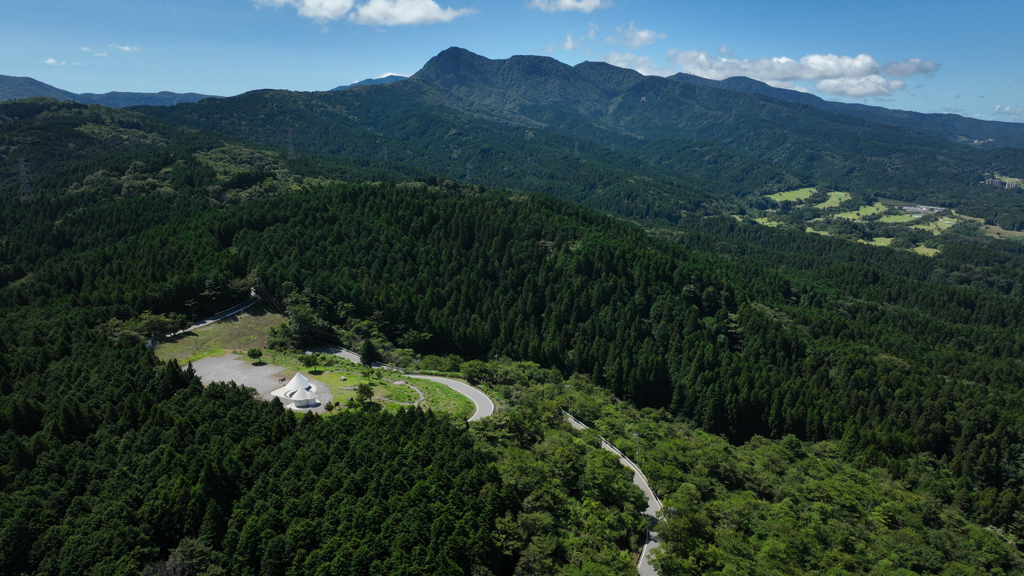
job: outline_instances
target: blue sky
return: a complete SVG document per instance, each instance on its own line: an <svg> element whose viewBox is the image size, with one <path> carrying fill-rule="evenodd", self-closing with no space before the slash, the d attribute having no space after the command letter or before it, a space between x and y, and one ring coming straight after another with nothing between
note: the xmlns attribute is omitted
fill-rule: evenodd
<svg viewBox="0 0 1024 576"><path fill-rule="evenodd" d="M190 0L143 2L123 0L4 0L0 22L0 75L29 76L71 92L168 91L231 95L258 88L322 90L387 73L412 74L442 49L456 45L494 59L519 54L547 55L572 65L585 60L606 61L652 74L687 72L717 79L735 75L751 76L778 86L804 90L829 99L926 112L951 112L991 120L1024 121L1024 12L1020 0L983 2L832 2L782 1L688 2L611 0L522 0L507 2L472 0Z"/></svg>

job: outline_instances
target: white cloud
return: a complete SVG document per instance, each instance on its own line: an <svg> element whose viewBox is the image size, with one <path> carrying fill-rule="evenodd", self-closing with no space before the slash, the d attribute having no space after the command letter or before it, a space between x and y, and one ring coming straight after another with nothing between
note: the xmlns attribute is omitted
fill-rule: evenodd
<svg viewBox="0 0 1024 576"><path fill-rule="evenodd" d="M115 44L109 44L110 47L121 51L131 53L140 51L138 47L127 46L123 46Z"/></svg>
<svg viewBox="0 0 1024 576"><path fill-rule="evenodd" d="M586 13L592 12L593 10L605 8L611 6L610 0L531 0L528 6L540 9L541 11L551 13L565 11L578 11Z"/></svg>
<svg viewBox="0 0 1024 576"><path fill-rule="evenodd" d="M299 16L310 18L319 22L342 19L353 9L354 0L255 0L255 4L277 7L292 5L296 7Z"/></svg>
<svg viewBox="0 0 1024 576"><path fill-rule="evenodd" d="M1000 121L1024 122L1024 109L1018 108L1013 108L1009 106L996 105L994 109L995 114L999 117Z"/></svg>
<svg viewBox="0 0 1024 576"><path fill-rule="evenodd" d="M619 34L618 38L612 39L613 43L624 42L629 48L636 48L654 43L656 41L665 38L666 34L655 32L649 29L636 29L634 23L630 23L629 28L616 27Z"/></svg>
<svg viewBox="0 0 1024 576"><path fill-rule="evenodd" d="M359 24L392 26L397 25L407 25L428 24L448 22L458 17L474 13L475 9L465 8L455 9L448 7L442 9L434 0L372 0L358 6L349 16L350 20Z"/></svg>
<svg viewBox="0 0 1024 576"><path fill-rule="evenodd" d="M572 51L576 46L573 40L572 36L572 32L569 32L566 37L566 39L563 44L563 48L568 51Z"/></svg>
<svg viewBox="0 0 1024 576"><path fill-rule="evenodd" d="M460 16L471 14L477 11L470 8L454 9L450 7L442 8L433 0L369 0L356 6L356 0L254 0L255 4L277 7L295 6L299 16L312 19L320 23L347 18L354 23L379 26L412 25L448 22Z"/></svg>
<svg viewBox="0 0 1024 576"><path fill-rule="evenodd" d="M49 58L44 62L48 65L56 66L58 63L55 59L51 58Z"/></svg>
<svg viewBox="0 0 1024 576"><path fill-rule="evenodd" d="M642 55L639 56L632 53L621 53L613 52L603 57L603 61L618 67L633 69L645 75L651 75L666 76L672 74L672 70L659 67L650 56Z"/></svg>
<svg viewBox="0 0 1024 576"><path fill-rule="evenodd" d="M592 39L596 36L600 29L595 23L589 21L588 25L588 29L587 38Z"/></svg>
<svg viewBox="0 0 1024 576"><path fill-rule="evenodd" d="M891 62L884 65L881 70L886 76L903 77L919 74L924 74L932 77L941 65L935 62L923 60L919 58L912 58L899 62Z"/></svg>
<svg viewBox="0 0 1024 576"><path fill-rule="evenodd" d="M879 67L872 57L862 54L855 57L844 56L812 54L797 60L786 57L780 57L750 60L720 57L716 57L703 50L691 51L670 50L666 58L685 72L711 79L720 80L736 76L745 76L764 81L818 80L849 77L860 77L877 73Z"/></svg>
<svg viewBox="0 0 1024 576"><path fill-rule="evenodd" d="M878 96L887 95L905 88L906 84L899 80L890 80L876 74L859 77L825 79L816 83L815 87L819 92L841 96L852 97Z"/></svg>
<svg viewBox="0 0 1024 576"><path fill-rule="evenodd" d="M105 52L101 52L103 53L94 53L93 56L100 57L106 57L110 56Z"/></svg>
<svg viewBox="0 0 1024 576"><path fill-rule="evenodd" d="M933 75L938 69L940 64L916 58L880 65L869 55L846 56L831 54L810 54L797 59L782 57L755 59L740 59L726 45L719 49L719 57L702 50L688 51L670 50L666 56L670 63L685 72L706 78L720 80L737 76L746 76L776 87L808 91L793 82L811 81L819 92L849 97L884 96L906 88L906 83L892 78L920 74Z"/></svg>
<svg viewBox="0 0 1024 576"><path fill-rule="evenodd" d="M79 51L88 52L92 51L87 47L82 47L77 49Z"/></svg>

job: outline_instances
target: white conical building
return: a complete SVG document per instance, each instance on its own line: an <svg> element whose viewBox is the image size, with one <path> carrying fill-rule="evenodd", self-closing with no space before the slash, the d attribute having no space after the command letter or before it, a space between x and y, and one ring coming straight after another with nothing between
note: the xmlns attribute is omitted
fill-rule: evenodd
<svg viewBox="0 0 1024 576"><path fill-rule="evenodd" d="M289 383L284 388L286 394L293 391L304 390L308 390L310 386L308 379L300 373L296 373Z"/></svg>

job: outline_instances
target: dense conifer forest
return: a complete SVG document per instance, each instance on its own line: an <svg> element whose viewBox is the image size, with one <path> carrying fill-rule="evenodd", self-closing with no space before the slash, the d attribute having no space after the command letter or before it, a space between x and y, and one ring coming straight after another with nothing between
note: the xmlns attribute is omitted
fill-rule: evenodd
<svg viewBox="0 0 1024 576"><path fill-rule="evenodd" d="M772 165L714 143L682 143L661 162L639 161L636 152L652 142L625 143L588 162L560 150L585 130L576 112L543 111L563 128L537 131L520 147L484 150L512 133L480 117L458 120L481 154L510 154L461 182L451 152L389 144L385 162L362 156L368 131L348 127L342 140L297 133L298 155L265 138L199 118L192 106L164 112L129 111L38 99L0 104L0 167L5 170L0 228L0 573L19 574L630 574L644 537L643 496L592 432L574 433L562 419L565 384L573 386L573 413L625 450L640 435L641 464L666 504L660 573L1021 573L1017 540L1024 535L1024 490L1020 355L1024 340L1024 260L1019 243L950 234L935 258L735 220L712 209L738 205L726 171L711 179L685 166L722 161L764 193L822 177L808 167ZM390 415L368 407L325 416L295 415L228 382L203 387L189 367L158 361L144 340L246 299L257 282L265 299L289 315L271 345L298 348L363 339L378 349L403 349L424 368L458 373L499 400L497 415L472 425L415 409ZM1018 152L965 151L961 162L997 162ZM434 111L423 111L421 133L448 132ZM235 102L283 100L290 95L256 93ZM348 139L356 152L317 147ZM164 124L184 114L189 128Z"/></svg>

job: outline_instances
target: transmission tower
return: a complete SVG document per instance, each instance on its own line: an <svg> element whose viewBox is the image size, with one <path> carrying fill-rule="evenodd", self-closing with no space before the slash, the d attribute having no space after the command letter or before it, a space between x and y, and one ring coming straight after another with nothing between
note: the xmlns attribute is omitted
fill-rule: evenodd
<svg viewBox="0 0 1024 576"><path fill-rule="evenodd" d="M28 177L28 172L25 158L18 158L19 166L19 172L21 184L22 200L24 201L28 201L32 199L32 194Z"/></svg>

